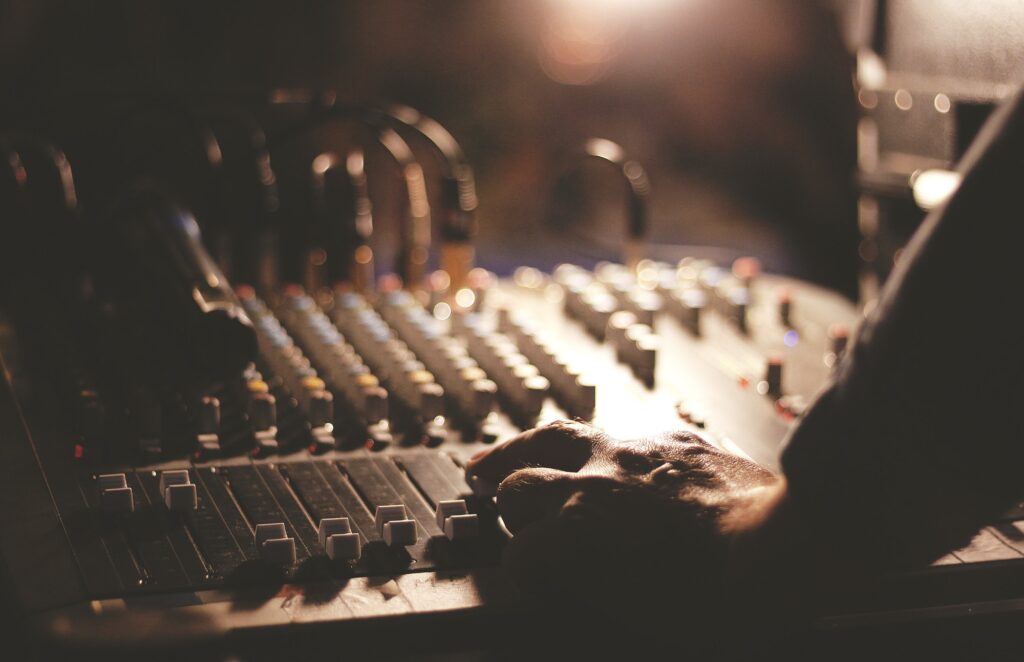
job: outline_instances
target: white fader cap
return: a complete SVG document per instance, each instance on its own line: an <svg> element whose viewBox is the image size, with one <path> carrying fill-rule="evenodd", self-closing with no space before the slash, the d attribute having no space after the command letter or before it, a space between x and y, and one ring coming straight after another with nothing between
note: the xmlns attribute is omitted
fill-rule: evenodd
<svg viewBox="0 0 1024 662"><path fill-rule="evenodd" d="M347 517L339 517L335 518L324 518L320 520L318 531L319 541L327 556L332 560L357 561L361 555L361 541L358 533L352 532L350 522Z"/></svg>
<svg viewBox="0 0 1024 662"><path fill-rule="evenodd" d="M255 534L256 545L263 559L269 563L277 565L293 565L296 560L296 550L294 538L288 537L286 529L283 523L269 523L265 524L257 524Z"/></svg>
<svg viewBox="0 0 1024 662"><path fill-rule="evenodd" d="M449 539L453 541L476 537L479 535L479 522L477 514L469 514L466 503L463 499L441 501L437 505L435 514L438 525Z"/></svg>
<svg viewBox="0 0 1024 662"><path fill-rule="evenodd" d="M197 490L196 485L192 484L188 470L168 470L162 472L160 476L159 489L167 509L174 511L185 511L197 509L198 505Z"/></svg>
<svg viewBox="0 0 1024 662"><path fill-rule="evenodd" d="M128 487L126 473L98 475L97 480L100 493L100 502L104 510L111 512L127 513L134 512L134 496L132 488Z"/></svg>
<svg viewBox="0 0 1024 662"><path fill-rule="evenodd" d="M405 506L401 504L393 505L378 506L375 515L375 523L378 533L389 546L408 546L417 543L417 533L416 522L408 517Z"/></svg>

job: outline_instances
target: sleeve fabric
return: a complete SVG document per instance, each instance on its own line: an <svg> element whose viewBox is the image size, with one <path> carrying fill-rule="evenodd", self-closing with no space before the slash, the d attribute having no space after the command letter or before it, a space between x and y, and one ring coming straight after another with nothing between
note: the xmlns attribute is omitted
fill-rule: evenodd
<svg viewBox="0 0 1024 662"><path fill-rule="evenodd" d="M831 382L791 434L781 459L791 497L822 543L869 567L905 567L923 564L970 541L971 535L1024 495L1024 281L1024 95L1020 92L996 110L961 162L962 184L945 206L932 212L912 239Z"/></svg>

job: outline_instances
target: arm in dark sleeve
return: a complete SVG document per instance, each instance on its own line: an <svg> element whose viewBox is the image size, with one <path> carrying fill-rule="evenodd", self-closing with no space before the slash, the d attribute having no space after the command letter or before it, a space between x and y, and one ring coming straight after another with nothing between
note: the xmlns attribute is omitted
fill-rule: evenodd
<svg viewBox="0 0 1024 662"><path fill-rule="evenodd" d="M961 163L962 184L947 204L930 215L912 239L831 384L794 431L781 457L791 499L824 543L868 566L900 567L925 563L966 543L976 531L1024 495L1024 333L1020 321L1024 305L1024 97L1020 92L995 112Z"/></svg>

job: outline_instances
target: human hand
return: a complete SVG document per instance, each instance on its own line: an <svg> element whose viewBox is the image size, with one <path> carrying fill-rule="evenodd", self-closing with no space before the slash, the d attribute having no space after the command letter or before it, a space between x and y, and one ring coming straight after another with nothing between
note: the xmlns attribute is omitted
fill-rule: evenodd
<svg viewBox="0 0 1024 662"><path fill-rule="evenodd" d="M528 593L551 596L570 596L590 604L626 607L631 617L675 619L713 612L727 595L726 584L748 561L736 559L738 549L749 550L752 546L735 544L763 524L784 489L784 480L753 462L715 448L694 434L678 432L632 441L617 441L593 426L563 420L524 433L471 459L466 472L499 485L496 505L513 537L507 549L505 563L515 582Z"/></svg>

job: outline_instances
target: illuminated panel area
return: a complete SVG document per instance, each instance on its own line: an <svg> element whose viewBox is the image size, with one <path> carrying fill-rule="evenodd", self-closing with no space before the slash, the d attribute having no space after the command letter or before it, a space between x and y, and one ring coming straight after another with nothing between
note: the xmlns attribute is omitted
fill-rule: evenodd
<svg viewBox="0 0 1024 662"><path fill-rule="evenodd" d="M524 268L508 281L491 280L479 307L438 320L411 293L396 291L373 298L349 293L316 300L295 286L265 298L246 286L237 293L257 332L259 356L236 380L194 402L148 401L141 411L158 423L125 427L109 416L102 425L125 440L107 452L53 457L55 475L73 475L73 488L59 492L61 515L82 524L69 532L90 595L96 598L266 583L494 567L505 537L485 485L474 495L461 466L472 453L532 425L570 416L588 419L621 438L687 428L723 447L771 465L791 423L829 373L854 314L841 299L796 282L687 259L678 265L644 263L636 273L611 263L590 271L564 264L551 275ZM128 421L140 420L139 410L128 410Z"/></svg>

